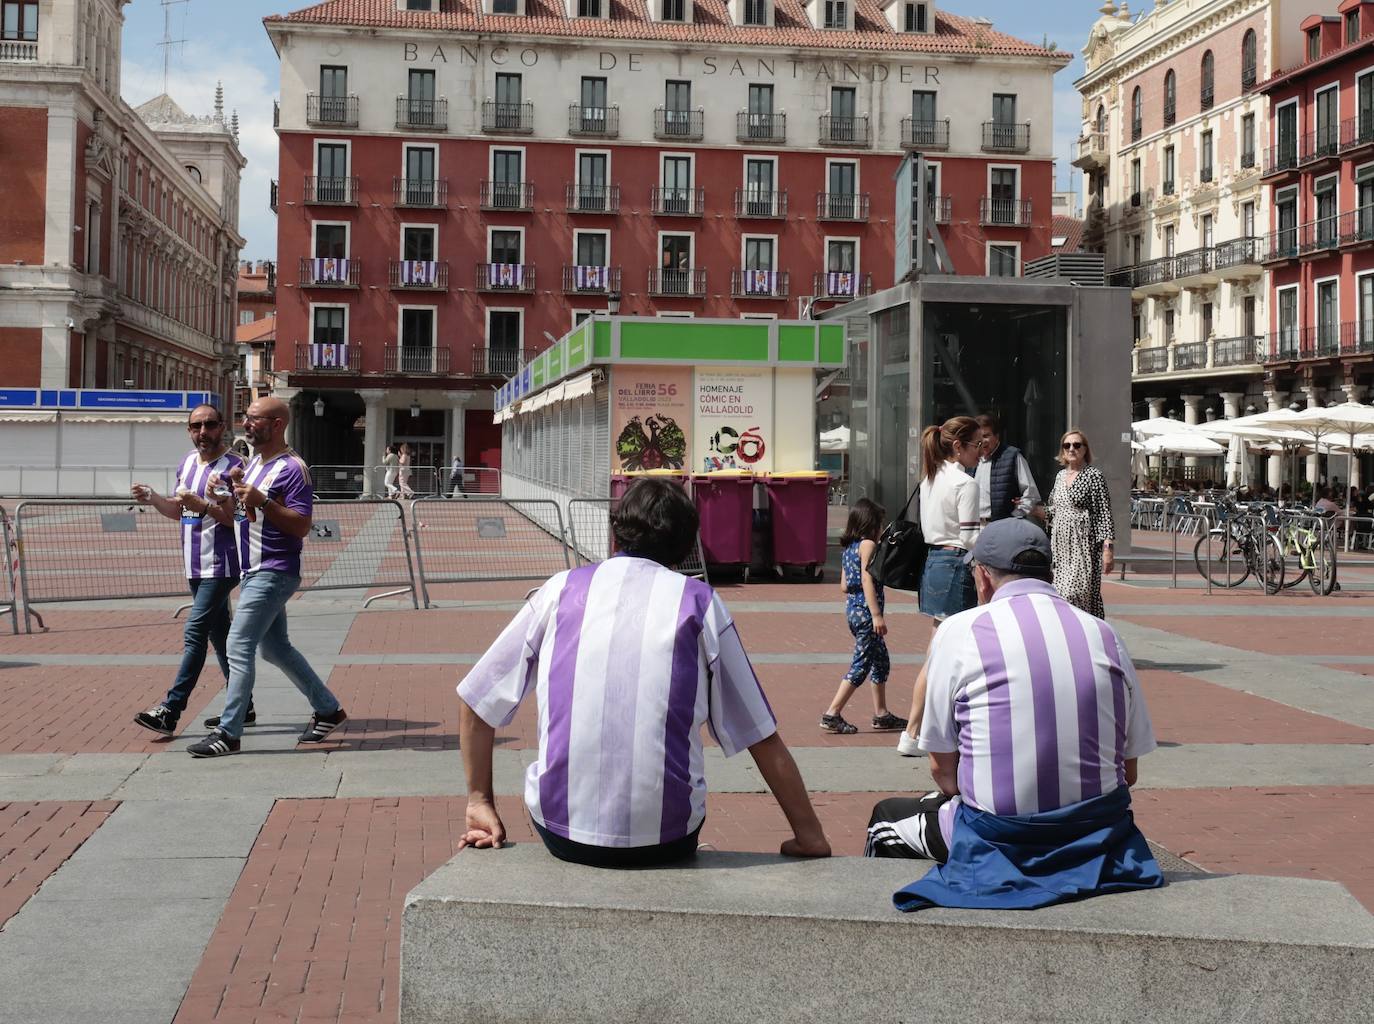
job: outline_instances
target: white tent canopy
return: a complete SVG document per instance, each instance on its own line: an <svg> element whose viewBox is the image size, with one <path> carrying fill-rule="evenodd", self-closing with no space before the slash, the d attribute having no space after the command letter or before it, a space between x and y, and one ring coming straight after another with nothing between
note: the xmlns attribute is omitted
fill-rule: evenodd
<svg viewBox="0 0 1374 1024"><path fill-rule="evenodd" d="M1144 443L1144 450L1152 454L1169 454L1206 457L1223 455L1227 451L1223 446L1207 437L1197 433L1178 432L1171 434L1162 434L1152 437Z"/></svg>
<svg viewBox="0 0 1374 1024"><path fill-rule="evenodd" d="M850 430L845 426L840 426L831 430L822 432L819 434L820 450L826 452L841 452L849 450Z"/></svg>

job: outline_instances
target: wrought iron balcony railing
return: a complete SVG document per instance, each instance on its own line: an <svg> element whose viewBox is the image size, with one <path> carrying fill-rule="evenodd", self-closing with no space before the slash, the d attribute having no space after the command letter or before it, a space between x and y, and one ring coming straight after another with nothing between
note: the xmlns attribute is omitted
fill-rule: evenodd
<svg viewBox="0 0 1374 1024"><path fill-rule="evenodd" d="M451 349L446 346L408 345L384 345L384 372L391 374L416 375L437 375L450 373Z"/></svg>
<svg viewBox="0 0 1374 1024"><path fill-rule="evenodd" d="M399 207L442 208L447 207L448 195L448 179L412 179L397 177L393 179L393 203Z"/></svg>
<svg viewBox="0 0 1374 1024"><path fill-rule="evenodd" d="M737 141L759 143L783 143L786 137L786 113L739 111L737 115Z"/></svg>
<svg viewBox="0 0 1374 1024"><path fill-rule="evenodd" d="M535 266L531 264L513 263L482 262L476 265L476 289L480 291L495 291L519 293L533 292L535 287Z"/></svg>
<svg viewBox="0 0 1374 1024"><path fill-rule="evenodd" d="M482 180L479 189L479 207L486 210L495 210L529 212L533 210L534 196L534 185L528 182L513 182Z"/></svg>
<svg viewBox="0 0 1374 1024"><path fill-rule="evenodd" d="M1010 152L1021 153L1028 152L1030 148L1030 124L992 121L983 123L983 134L982 149L990 152Z"/></svg>
<svg viewBox="0 0 1374 1024"><path fill-rule="evenodd" d="M500 102L488 100L482 103L482 131L490 133L505 133L528 134L534 131L534 102Z"/></svg>
<svg viewBox="0 0 1374 1024"><path fill-rule="evenodd" d="M357 205L359 179L355 177L329 177L305 176L304 202L308 204L327 205Z"/></svg>
<svg viewBox="0 0 1374 1024"><path fill-rule="evenodd" d="M1006 199L983 196L980 201L980 226L993 226L1027 227L1031 224L1032 203L1031 199Z"/></svg>
<svg viewBox="0 0 1374 1024"><path fill-rule="evenodd" d="M701 216L704 211L704 187L674 187L654 186L651 191L651 208L654 215L667 216Z"/></svg>
<svg viewBox="0 0 1374 1024"><path fill-rule="evenodd" d="M649 295L663 297L680 296L685 297L703 297L706 293L706 270L702 268L657 268L649 270L647 288Z"/></svg>
<svg viewBox="0 0 1374 1024"><path fill-rule="evenodd" d="M600 137L609 138L618 137L620 133L620 112L618 106L612 105L599 107L587 106L575 103L569 105L569 135L581 137Z"/></svg>
<svg viewBox="0 0 1374 1024"><path fill-rule="evenodd" d="M817 220L866 222L869 218L870 210L870 197L868 193L837 192L817 192Z"/></svg>
<svg viewBox="0 0 1374 1024"><path fill-rule="evenodd" d="M790 295L789 273L785 271L765 270L754 270L737 268L731 270L731 296L737 298L780 299Z"/></svg>
<svg viewBox="0 0 1374 1024"><path fill-rule="evenodd" d="M767 190L755 188L735 189L734 198L734 210L736 218L785 218L787 214L787 190Z"/></svg>
<svg viewBox="0 0 1374 1024"><path fill-rule="evenodd" d="M401 129L415 129L433 131L446 131L448 126L448 107L446 99L419 99L399 95L396 106L396 128Z"/></svg>
<svg viewBox="0 0 1374 1024"><path fill-rule="evenodd" d="M361 272L361 259L348 257L301 257L299 265L299 285L305 288L356 288L360 286Z"/></svg>
<svg viewBox="0 0 1374 1024"><path fill-rule="evenodd" d="M871 144L870 118L866 115L838 115L826 114L819 117L819 141L821 145L857 148L868 148Z"/></svg>
<svg viewBox="0 0 1374 1024"><path fill-rule="evenodd" d="M903 117L901 124L902 136L902 144L904 148L925 151L949 149L950 125L949 119L929 121Z"/></svg>
<svg viewBox="0 0 1374 1024"><path fill-rule="evenodd" d="M357 127L359 123L359 97L355 95L333 96L311 93L307 95L306 120L308 125L351 127Z"/></svg>
<svg viewBox="0 0 1374 1024"><path fill-rule="evenodd" d="M298 372L327 373L357 373L361 371L361 361L362 349L360 345L341 343L304 343L296 342L294 368Z"/></svg>
<svg viewBox="0 0 1374 1024"><path fill-rule="evenodd" d="M562 289L565 294L605 294L621 289L621 266L579 265L565 265L562 269Z"/></svg>
<svg viewBox="0 0 1374 1024"><path fill-rule="evenodd" d="M568 213L608 214L619 214L621 206L621 190L619 185L611 184L585 184L569 183L565 191L566 208Z"/></svg>
<svg viewBox="0 0 1374 1024"><path fill-rule="evenodd" d="M449 283L449 263L445 261L390 260L388 267L389 286L394 289L417 290L447 290Z"/></svg>
<svg viewBox="0 0 1374 1024"><path fill-rule="evenodd" d="M654 136L659 139L693 141L700 141L704 136L704 110L691 110L662 107L656 107L654 113Z"/></svg>

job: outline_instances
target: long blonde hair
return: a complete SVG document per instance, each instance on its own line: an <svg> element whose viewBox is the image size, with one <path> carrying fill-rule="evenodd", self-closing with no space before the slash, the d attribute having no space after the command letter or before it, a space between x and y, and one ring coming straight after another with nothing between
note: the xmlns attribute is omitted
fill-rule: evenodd
<svg viewBox="0 0 1374 1024"><path fill-rule="evenodd" d="M958 416L949 419L939 426L929 426L922 432L921 443L924 476L927 481L933 481L942 463L953 458L955 441L968 445L976 442L981 429L974 417Z"/></svg>

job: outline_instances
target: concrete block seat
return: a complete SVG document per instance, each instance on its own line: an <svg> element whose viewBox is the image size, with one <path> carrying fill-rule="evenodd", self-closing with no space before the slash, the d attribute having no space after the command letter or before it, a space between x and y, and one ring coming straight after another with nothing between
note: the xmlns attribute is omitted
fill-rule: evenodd
<svg viewBox="0 0 1374 1024"><path fill-rule="evenodd" d="M465 850L415 888L405 903L402 937L401 1024L540 1022L544 1024L794 1024L869 1020L884 1024L1050 1022L1189 1022L1366 1024L1374 1019L1374 919L1337 883L1286 878L1170 873L1167 887L1023 912L929 910L904 916L891 908L890 894L925 872L925 863L849 858L799 862L761 854L703 852L691 866L641 871L601 871L558 862L537 845L524 844L498 851Z"/></svg>

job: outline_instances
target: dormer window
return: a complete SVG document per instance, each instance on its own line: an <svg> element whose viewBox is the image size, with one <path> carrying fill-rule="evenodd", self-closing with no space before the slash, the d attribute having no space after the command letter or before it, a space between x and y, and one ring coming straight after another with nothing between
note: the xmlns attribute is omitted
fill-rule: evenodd
<svg viewBox="0 0 1374 1024"><path fill-rule="evenodd" d="M743 24L751 26L766 26L768 22L768 5L767 0L743 0Z"/></svg>
<svg viewBox="0 0 1374 1024"><path fill-rule="evenodd" d="M924 2L905 2L904 9L903 32L927 33L931 31L928 4Z"/></svg>
<svg viewBox="0 0 1374 1024"><path fill-rule="evenodd" d="M1320 33L1320 29L1314 28L1307 33L1307 59L1309 62L1318 60L1321 54Z"/></svg>
<svg viewBox="0 0 1374 1024"><path fill-rule="evenodd" d="M576 17L601 18L603 15L603 0L577 0Z"/></svg>
<svg viewBox="0 0 1374 1024"><path fill-rule="evenodd" d="M524 14L524 0L483 0L486 13L494 15L508 15L519 16Z"/></svg>
<svg viewBox="0 0 1374 1024"><path fill-rule="evenodd" d="M434 12L438 7L438 0L401 0L399 6L403 9L409 11Z"/></svg>
<svg viewBox="0 0 1374 1024"><path fill-rule="evenodd" d="M844 30L849 28L848 20L849 6L847 0L823 0L824 6L823 28Z"/></svg>
<svg viewBox="0 0 1374 1024"><path fill-rule="evenodd" d="M687 0L659 0L661 20L667 22L687 22Z"/></svg>

